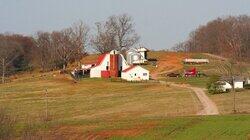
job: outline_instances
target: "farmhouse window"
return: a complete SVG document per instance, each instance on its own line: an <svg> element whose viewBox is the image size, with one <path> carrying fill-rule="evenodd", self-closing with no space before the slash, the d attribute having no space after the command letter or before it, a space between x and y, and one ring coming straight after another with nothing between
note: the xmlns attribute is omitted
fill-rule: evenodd
<svg viewBox="0 0 250 140"><path fill-rule="evenodd" d="M147 73L143 73L143 76L147 76Z"/></svg>

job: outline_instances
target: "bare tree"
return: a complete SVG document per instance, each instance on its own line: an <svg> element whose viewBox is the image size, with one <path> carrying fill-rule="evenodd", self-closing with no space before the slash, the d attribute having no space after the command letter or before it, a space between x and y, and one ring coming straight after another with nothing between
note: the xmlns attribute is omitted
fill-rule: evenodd
<svg viewBox="0 0 250 140"><path fill-rule="evenodd" d="M86 25L81 21L78 22L73 24L72 29L72 38L74 42L73 44L76 45L77 51L75 60L79 62L78 63L79 67L81 67L81 61L80 61L85 54L86 56L86 48L89 42L89 30L90 30L88 26Z"/></svg>
<svg viewBox="0 0 250 140"><path fill-rule="evenodd" d="M80 60L86 52L85 48L86 48L88 42L88 38L89 28L84 24L81 21L77 23L74 23L72 27L59 31L55 31L51 33L42 32L38 32L35 39L36 45L38 49L38 59L39 63L43 70L50 68L57 68L63 65L63 69L66 69L67 65L70 61L79 61L80 63Z"/></svg>
<svg viewBox="0 0 250 140"><path fill-rule="evenodd" d="M88 38L88 34L89 30L88 27L81 22L79 24L75 23L73 27L65 29L59 32L54 32L51 34L53 42L53 46L55 46L56 52L59 58L63 65L63 69L65 70L67 66L67 65L70 61L79 60L80 60L85 53L85 48L87 44Z"/></svg>
<svg viewBox="0 0 250 140"><path fill-rule="evenodd" d="M242 40L241 40L239 27L235 22L232 27L227 33L223 34L223 40L224 38L226 43L225 43L232 52L230 53L231 55L230 59L228 59L228 62L219 66L219 70L221 70L222 74L227 76L231 78L232 89L233 95L233 112L235 113L237 112L236 107L236 97L234 84L235 80L235 76L239 73L242 74L242 63L241 65L242 58L242 54L241 50L242 46Z"/></svg>
<svg viewBox="0 0 250 140"><path fill-rule="evenodd" d="M103 24L102 23L98 23L96 24L97 28L97 34L92 41L92 46L93 44L95 50L101 53L103 53L109 51L113 49L122 50L127 49L139 42L139 36L136 34L132 17L128 16L127 14L123 14L123 15L109 17L107 21Z"/></svg>
<svg viewBox="0 0 250 140"><path fill-rule="evenodd" d="M8 72L8 69L7 69L12 63L20 54L22 50L18 45L18 43L8 40L8 38L4 36L1 36L0 39L0 61L2 69L2 83L5 83L5 80L6 72Z"/></svg>
<svg viewBox="0 0 250 140"><path fill-rule="evenodd" d="M44 71L49 68L53 67L53 61L55 61L55 55L53 49L53 43L51 38L51 34L47 32L37 32L35 42L38 49L36 51L37 56L34 56L37 60L38 65L42 68L42 71Z"/></svg>
<svg viewBox="0 0 250 140"><path fill-rule="evenodd" d="M100 53L103 53L108 52L114 49L115 49L119 48L117 46L116 39L115 41L116 36L115 32L110 27L106 25L102 25L101 23L96 23L97 29L97 34L91 41L91 43L96 51Z"/></svg>

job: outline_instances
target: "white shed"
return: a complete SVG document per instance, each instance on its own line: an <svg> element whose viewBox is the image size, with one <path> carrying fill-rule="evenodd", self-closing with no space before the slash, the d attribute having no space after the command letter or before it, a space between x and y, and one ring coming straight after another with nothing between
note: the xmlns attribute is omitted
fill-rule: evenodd
<svg viewBox="0 0 250 140"><path fill-rule="evenodd" d="M224 92L225 92L232 89L232 85L225 81L220 81L216 82L219 84L220 89Z"/></svg>
<svg viewBox="0 0 250 140"><path fill-rule="evenodd" d="M237 89L243 89L244 87L244 82L239 80L235 81L234 82L234 88Z"/></svg>
<svg viewBox="0 0 250 140"><path fill-rule="evenodd" d="M126 80L129 81L136 81L149 80L149 71L139 66L130 66L130 67L122 71L121 76L121 78Z"/></svg>

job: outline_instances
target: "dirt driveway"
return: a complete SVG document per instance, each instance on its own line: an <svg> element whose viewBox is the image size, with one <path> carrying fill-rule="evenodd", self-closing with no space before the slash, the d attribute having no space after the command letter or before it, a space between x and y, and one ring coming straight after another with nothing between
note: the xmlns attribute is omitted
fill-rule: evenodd
<svg viewBox="0 0 250 140"><path fill-rule="evenodd" d="M215 103L208 97L204 91L204 89L196 87L193 87L189 85L183 84L168 83L164 81L160 81L160 83L164 83L169 85L172 86L186 88L193 90L197 97L201 103L203 107L203 109L196 114L199 115L218 115L219 113L218 109Z"/></svg>

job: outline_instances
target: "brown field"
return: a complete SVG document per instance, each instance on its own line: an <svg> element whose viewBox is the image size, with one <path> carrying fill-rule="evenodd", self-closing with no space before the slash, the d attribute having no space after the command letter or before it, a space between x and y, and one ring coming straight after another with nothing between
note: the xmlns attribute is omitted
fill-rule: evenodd
<svg viewBox="0 0 250 140"><path fill-rule="evenodd" d="M222 94L212 95L209 96L216 104L221 114L229 114L233 113L233 104L234 98L233 93L226 93ZM246 91L236 92L236 109L238 113L249 114L250 112L250 90L244 90Z"/></svg>
<svg viewBox="0 0 250 140"><path fill-rule="evenodd" d="M195 115L201 108L199 101L191 90L170 87L156 83L146 82L148 83L143 83L113 82L109 80L95 79L84 79L76 83L69 77L55 73L47 73L44 75L33 75L22 77L20 76L12 82L0 86L0 105L6 107L13 115L18 116L18 120L21 122L28 122L32 121L35 125L39 125L44 118L46 106L45 89L48 89L48 110L50 122L49 128L51 131L51 137L58 137L63 134L64 136L81 137L80 134L84 137L105 137L129 135L138 135L142 134L149 128L154 127L155 123L154 122L132 125L127 129L123 129L111 131L107 129L111 125L122 120L128 120L135 119L142 120L145 118L183 116ZM71 125L71 122L78 122L78 121L83 123L79 127ZM104 131L96 131L100 129Z"/></svg>

